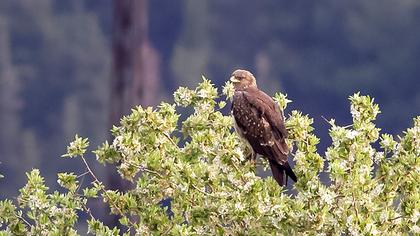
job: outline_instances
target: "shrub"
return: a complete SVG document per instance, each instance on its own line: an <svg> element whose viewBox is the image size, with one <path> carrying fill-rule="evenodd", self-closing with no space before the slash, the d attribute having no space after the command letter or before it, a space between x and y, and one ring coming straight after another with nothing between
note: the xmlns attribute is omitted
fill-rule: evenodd
<svg viewBox="0 0 420 236"><path fill-rule="evenodd" d="M299 234L351 235L368 234L419 234L420 200L420 117L414 118L414 127L407 129L397 142L391 135L382 134L373 122L380 112L378 107L369 96L361 96L358 92L350 97L353 124L345 126L337 125L334 120L329 120L332 143L323 157L317 151L318 138L313 134L312 119L298 111L292 111L285 122L289 132L288 143L293 149L292 156L296 164L294 168L299 180L293 185L297 193L293 196L280 186L270 177L264 179L255 174L255 168L246 158L247 149L232 130L232 118L222 114L221 110L226 104L225 99L219 99L217 89L205 78L195 90L181 87L174 94L175 104L162 102L156 109L151 108L135 107L130 115L122 118L120 126L112 128L113 139L112 143L105 142L94 151L98 162L115 165L121 177L132 182L134 187L126 192L107 190L91 169L84 155L89 145L87 139L76 136L63 157L80 159L85 165L93 180L85 189L79 186L80 173L59 173L57 182L67 190L63 192L49 192L38 170L33 170L27 174L28 182L21 190L16 204L10 200L0 201L0 223L3 227L2 235L16 234L59 235L76 235L75 225L81 212L88 213L89 233L101 235L117 235L121 233L186 235L219 234L284 234L288 235ZM112 214L118 215L124 228L110 229L92 215L86 203L91 198L100 198L110 206ZM191 114L181 121L177 110L180 106L192 109ZM282 93L274 97L283 110L289 101ZM324 171L329 174L331 185L320 182L319 174ZM232 86L228 82L222 92L228 97L232 96ZM161 200L171 198L170 209L161 205ZM379 140L379 151L371 145ZM329 164L325 168L325 158Z"/></svg>

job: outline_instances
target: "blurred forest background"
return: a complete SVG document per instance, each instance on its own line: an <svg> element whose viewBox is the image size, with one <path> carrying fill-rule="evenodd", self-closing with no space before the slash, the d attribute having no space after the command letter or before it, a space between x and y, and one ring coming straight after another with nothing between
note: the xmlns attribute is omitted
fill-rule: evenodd
<svg viewBox="0 0 420 236"><path fill-rule="evenodd" d="M111 125L131 106L137 104L152 105L162 100L171 100L171 95L178 86L194 87L201 79L202 74L221 87L234 69L241 67L254 71L260 87L272 95L277 91L287 93L294 102L287 110L298 109L314 118L316 131L321 138L320 151L329 145L328 125L321 117L336 118L338 124L347 124L351 122L347 97L357 91L374 96L382 111L377 124L385 131L396 135L411 124L412 117L420 113L420 1L412 0L295 1L275 0L247 1L241 0L152 0L148 1L110 0L93 1L83 0L7 0L0 2L0 171L6 177L0 180L0 199L17 195L26 178L24 173L33 168L39 168L50 186L57 187L56 172L84 170L79 160L64 160L59 158L76 133L89 138L93 148L108 138ZM132 86L135 90L121 95L122 89Z"/></svg>

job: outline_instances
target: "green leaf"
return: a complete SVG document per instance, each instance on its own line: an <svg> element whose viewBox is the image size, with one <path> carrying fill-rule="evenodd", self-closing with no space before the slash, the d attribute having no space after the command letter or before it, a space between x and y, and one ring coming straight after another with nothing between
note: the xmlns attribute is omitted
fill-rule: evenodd
<svg viewBox="0 0 420 236"><path fill-rule="evenodd" d="M86 138L82 138L77 135L75 136L75 140L71 142L69 146L67 148L67 153L62 155L62 157L67 157L72 158L74 157L83 155L86 151L86 150L89 145L88 139Z"/></svg>
<svg viewBox="0 0 420 236"><path fill-rule="evenodd" d="M77 176L75 174L71 173L58 173L58 179L57 181L59 185L71 191L72 192L76 191L76 190L78 186Z"/></svg>

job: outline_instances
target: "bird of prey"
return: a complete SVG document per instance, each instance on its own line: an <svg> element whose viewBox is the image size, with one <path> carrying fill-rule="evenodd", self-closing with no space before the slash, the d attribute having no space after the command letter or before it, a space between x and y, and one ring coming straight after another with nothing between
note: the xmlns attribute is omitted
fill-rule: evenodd
<svg viewBox="0 0 420 236"><path fill-rule="evenodd" d="M291 168L288 162L288 157L289 149L285 141L287 135L287 131L284 124L284 120L282 112L272 98L262 91L258 89L255 77L248 71L239 69L234 71L229 79L233 83L234 89L234 93L232 101L231 111L234 118L235 129L238 134L252 149L251 159L255 164L255 160L257 153L268 159L272 171L273 177L281 187L286 184L284 178L285 174L290 177L293 181L297 182L297 177Z"/></svg>

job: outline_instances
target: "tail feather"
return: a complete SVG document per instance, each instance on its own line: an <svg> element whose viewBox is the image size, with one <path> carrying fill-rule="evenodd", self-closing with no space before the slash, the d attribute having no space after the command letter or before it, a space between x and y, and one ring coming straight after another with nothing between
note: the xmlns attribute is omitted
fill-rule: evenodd
<svg viewBox="0 0 420 236"><path fill-rule="evenodd" d="M287 175L295 182L297 182L297 177L290 166L288 162L286 162L283 166Z"/></svg>
<svg viewBox="0 0 420 236"><path fill-rule="evenodd" d="M272 172L273 177L277 182L280 186L284 186L287 184L284 180L285 174L288 176L295 182L297 181L297 178L295 174L290 166L287 161L284 165L282 165L278 164L275 160L271 160L271 158L269 161ZM287 178L286 181L287 183Z"/></svg>
<svg viewBox="0 0 420 236"><path fill-rule="evenodd" d="M272 172L273 177L277 182L280 186L284 186L284 171L281 165L280 165L275 161L270 159L269 161L271 170Z"/></svg>

